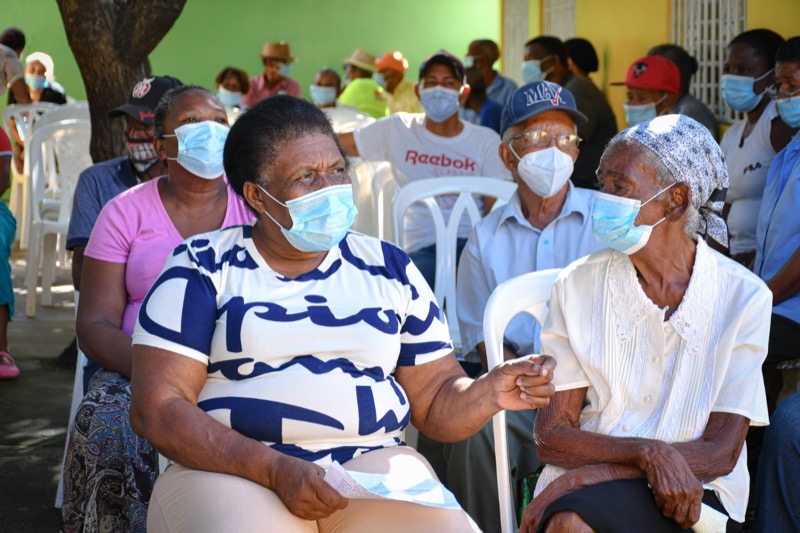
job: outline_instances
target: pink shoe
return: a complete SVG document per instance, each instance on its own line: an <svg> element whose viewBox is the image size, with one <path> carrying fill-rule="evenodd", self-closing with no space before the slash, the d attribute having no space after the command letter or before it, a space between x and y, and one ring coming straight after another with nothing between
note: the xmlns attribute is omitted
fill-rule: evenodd
<svg viewBox="0 0 800 533"><path fill-rule="evenodd" d="M16 365L13 358L6 352L0 351L0 380L10 380L18 378L20 374L20 370Z"/></svg>

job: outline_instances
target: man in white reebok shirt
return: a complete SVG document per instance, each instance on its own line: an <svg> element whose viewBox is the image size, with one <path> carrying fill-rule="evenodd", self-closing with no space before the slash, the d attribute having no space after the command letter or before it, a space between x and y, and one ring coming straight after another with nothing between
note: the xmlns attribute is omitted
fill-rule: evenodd
<svg viewBox="0 0 800 533"><path fill-rule="evenodd" d="M397 113L356 130L339 136L341 143L349 155L368 160L389 161L392 165L395 177L401 187L411 181L434 177L479 176L510 180L510 174L503 164L498 153L500 138L493 130L459 120L458 111L469 95L469 86L464 83L464 68L461 61L448 52L442 50L427 58L420 67L419 84L415 89L425 114ZM435 232L432 219L426 206L416 205L409 208L404 221L404 248L432 287L435 274ZM459 256L472 228L466 216L461 221L457 251ZM437 197L445 217L448 217L456 197ZM487 213L495 199L485 196L478 204Z"/></svg>

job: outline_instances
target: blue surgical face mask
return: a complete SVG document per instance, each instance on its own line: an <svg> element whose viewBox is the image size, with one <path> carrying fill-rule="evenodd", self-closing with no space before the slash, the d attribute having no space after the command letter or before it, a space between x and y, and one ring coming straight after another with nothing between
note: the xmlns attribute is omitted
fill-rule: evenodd
<svg viewBox="0 0 800 533"><path fill-rule="evenodd" d="M537 81L544 80L547 74L552 71L552 68L545 71L542 70L541 65L543 61L547 60L551 56L547 56L541 60L528 60L522 62L521 71L524 84L528 84Z"/></svg>
<svg viewBox="0 0 800 533"><path fill-rule="evenodd" d="M337 185L324 188L284 203L279 201L259 185L260 189L275 202L288 209L293 225L287 230L266 210L265 214L280 228L282 233L291 245L302 252L321 252L330 250L342 241L353 223L358 212L353 200L352 185Z"/></svg>
<svg viewBox="0 0 800 533"><path fill-rule="evenodd" d="M753 87L754 83L766 77L772 73L772 68L763 75L757 78L727 74L723 75L720 79L720 86L723 99L728 106L735 111L748 112L755 108L766 90L759 94L755 93Z"/></svg>
<svg viewBox="0 0 800 533"><path fill-rule="evenodd" d="M656 118L658 116L657 105L665 99L666 95L658 101L639 105L630 105L626 103L623 103L623 107L625 111L626 119L629 126L634 126L640 123L646 122Z"/></svg>
<svg viewBox="0 0 800 533"><path fill-rule="evenodd" d="M474 56L469 56L469 55L464 57L463 64L464 68L467 69L472 68L474 65Z"/></svg>
<svg viewBox="0 0 800 533"><path fill-rule="evenodd" d="M381 87L381 88L386 89L387 86L385 78L383 74L379 72L377 72L372 75L373 80Z"/></svg>
<svg viewBox="0 0 800 533"><path fill-rule="evenodd" d="M785 123L792 128L796 128L800 127L800 96L795 96L790 98L777 100L777 108L780 116L784 123Z"/></svg>
<svg viewBox="0 0 800 533"><path fill-rule="evenodd" d="M186 124L176 128L174 134L166 134L162 137L177 137L178 145L178 156L169 160L175 160L188 171L197 176L206 179L216 179L224 173L223 158L223 150L229 131L228 126L215 121L202 121L204 122Z"/></svg>
<svg viewBox="0 0 800 533"><path fill-rule="evenodd" d="M310 89L310 93L313 103L318 106L327 106L332 104L336 101L337 95L337 89L334 87L326 87L311 84Z"/></svg>
<svg viewBox="0 0 800 533"><path fill-rule="evenodd" d="M654 227L664 221L666 217L663 217L653 225L643 225L635 226L634 222L641 208L670 188L672 184L660 191L643 203L639 200L616 196L597 191L595 193L592 216L592 226L593 234L600 243L625 254L630 255L642 249L647 243Z"/></svg>
<svg viewBox="0 0 800 533"><path fill-rule="evenodd" d="M279 65L279 69L278 71L280 75L284 77L288 77L291 74L292 70L292 65L287 63L280 63Z"/></svg>
<svg viewBox="0 0 800 533"><path fill-rule="evenodd" d="M221 86L218 89L217 96L223 104L228 109L236 107L241 107L241 104L243 96L242 92L237 92L228 90Z"/></svg>
<svg viewBox="0 0 800 533"><path fill-rule="evenodd" d="M423 88L420 82L419 91L420 104L428 118L435 122L443 122L458 112L460 92L453 89L448 89L439 85L428 88Z"/></svg>
<svg viewBox="0 0 800 533"><path fill-rule="evenodd" d="M42 76L30 76L26 75L25 80L26 84L34 91L40 91L46 87L47 82L46 77Z"/></svg>

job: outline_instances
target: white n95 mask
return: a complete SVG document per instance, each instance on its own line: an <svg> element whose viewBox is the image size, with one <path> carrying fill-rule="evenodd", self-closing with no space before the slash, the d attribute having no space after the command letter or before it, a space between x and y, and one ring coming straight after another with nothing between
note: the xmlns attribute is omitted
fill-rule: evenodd
<svg viewBox="0 0 800 533"><path fill-rule="evenodd" d="M574 164L572 157L557 148L552 146L542 150L530 152L520 157L509 143L509 149L518 159L517 174L534 193L543 198L549 198L556 195L567 182L573 172Z"/></svg>

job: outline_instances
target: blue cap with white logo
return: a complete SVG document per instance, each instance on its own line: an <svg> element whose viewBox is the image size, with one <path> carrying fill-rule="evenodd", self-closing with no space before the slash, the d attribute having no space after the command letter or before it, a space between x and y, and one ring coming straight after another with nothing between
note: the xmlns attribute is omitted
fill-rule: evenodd
<svg viewBox="0 0 800 533"><path fill-rule="evenodd" d="M572 117L576 124L582 124L588 121L587 117L577 109L573 95L565 88L557 84L546 81L536 81L516 89L501 113L501 135L508 128L543 112L551 110L558 110L566 112Z"/></svg>

